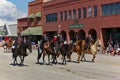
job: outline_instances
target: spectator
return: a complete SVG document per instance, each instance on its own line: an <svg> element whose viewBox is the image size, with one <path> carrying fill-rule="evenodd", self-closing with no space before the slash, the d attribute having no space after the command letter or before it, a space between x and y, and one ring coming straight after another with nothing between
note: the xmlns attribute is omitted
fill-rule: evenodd
<svg viewBox="0 0 120 80"><path fill-rule="evenodd" d="M110 45L112 44L108 44L106 51L107 55L110 54L110 50L112 46Z"/></svg>

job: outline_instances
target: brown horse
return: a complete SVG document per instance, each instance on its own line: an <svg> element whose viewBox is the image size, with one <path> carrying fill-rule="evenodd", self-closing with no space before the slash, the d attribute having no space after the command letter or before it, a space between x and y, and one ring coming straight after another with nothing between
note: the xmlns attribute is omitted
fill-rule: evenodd
<svg viewBox="0 0 120 80"><path fill-rule="evenodd" d="M94 42L93 41L89 44L91 44L90 47L91 48L87 50L83 49L82 51L83 55L82 54L81 60L81 62L84 57L84 61L85 59L84 55L87 54L85 53L93 55L92 61L93 63L96 57L97 51L98 51L97 47L102 45L101 41L98 39Z"/></svg>
<svg viewBox="0 0 120 80"><path fill-rule="evenodd" d="M71 44L73 43L69 44L70 50L69 48L70 52L70 53L68 57L71 62L71 56L73 52L77 53L78 57L77 61L80 62L80 57L82 54L82 52L84 48L85 44L85 40L78 40L80 41L76 41L76 45ZM71 47L70 48L70 46L71 46ZM72 46L73 46L73 47L72 48Z"/></svg>
<svg viewBox="0 0 120 80"><path fill-rule="evenodd" d="M53 42L50 42L50 43L47 41L43 41L41 44L42 47L38 49L40 49L39 53L38 51L37 63L39 63L39 60L43 54L43 64L45 64L45 56L48 55L48 64L50 64L50 55L54 56L52 55L54 55L54 51Z"/></svg>
<svg viewBox="0 0 120 80"><path fill-rule="evenodd" d="M4 54L6 52L11 52L13 43L13 40L9 39L11 40L9 40L5 42L4 42L3 46L4 50Z"/></svg>
<svg viewBox="0 0 120 80"><path fill-rule="evenodd" d="M8 52L11 52L13 43L13 40L11 39L9 41L8 39L7 47L6 45Z"/></svg>

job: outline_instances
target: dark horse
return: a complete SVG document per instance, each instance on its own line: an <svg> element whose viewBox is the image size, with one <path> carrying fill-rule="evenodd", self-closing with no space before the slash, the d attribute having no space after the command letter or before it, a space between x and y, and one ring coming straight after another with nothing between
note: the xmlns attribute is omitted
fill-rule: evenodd
<svg viewBox="0 0 120 80"><path fill-rule="evenodd" d="M57 64L57 57L59 56L60 48L61 43L60 43L57 41L53 42L55 41L51 41L49 42L44 42L41 44L43 48L39 48L40 50L39 49L37 60L39 64L39 58L40 60L42 53L43 55L43 65L45 62L45 56L48 55L48 64L50 64L50 54L52 56L51 60L53 61L51 62Z"/></svg>
<svg viewBox="0 0 120 80"><path fill-rule="evenodd" d="M50 64L50 54L54 53L53 52L49 47L49 42L47 41L42 41L42 44L41 42L39 49L38 47L38 52L37 63L39 63L39 60L43 54L43 65L45 62L45 56L48 55L48 64Z"/></svg>
<svg viewBox="0 0 120 80"><path fill-rule="evenodd" d="M63 61L62 59L62 64L66 64L66 56L68 56L69 52L69 45L66 43L64 43L64 45L63 43L60 49L60 50L62 57Z"/></svg>
<svg viewBox="0 0 120 80"><path fill-rule="evenodd" d="M54 54L52 56L53 61L51 62L57 64L57 57L59 57L61 51L60 50L62 46L63 43L58 41L54 41L56 42L51 42L49 46L54 52Z"/></svg>
<svg viewBox="0 0 120 80"><path fill-rule="evenodd" d="M12 51L13 55L12 56L14 60L14 62L12 63L17 64L17 57L19 56L21 61L20 64L23 65L24 61L24 59L27 55L28 57L27 48L30 52L31 54L32 50L32 46L30 42L25 42L27 43L22 42L21 43L18 48L13 48Z"/></svg>

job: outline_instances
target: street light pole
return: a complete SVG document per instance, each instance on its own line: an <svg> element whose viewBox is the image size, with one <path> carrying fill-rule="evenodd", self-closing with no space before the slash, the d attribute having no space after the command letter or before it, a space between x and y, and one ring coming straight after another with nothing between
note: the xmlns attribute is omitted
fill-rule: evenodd
<svg viewBox="0 0 120 80"><path fill-rule="evenodd" d="M28 35L30 41L30 28L28 28Z"/></svg>
<svg viewBox="0 0 120 80"><path fill-rule="evenodd" d="M58 28L58 34L60 34L61 30L61 25L59 23Z"/></svg>

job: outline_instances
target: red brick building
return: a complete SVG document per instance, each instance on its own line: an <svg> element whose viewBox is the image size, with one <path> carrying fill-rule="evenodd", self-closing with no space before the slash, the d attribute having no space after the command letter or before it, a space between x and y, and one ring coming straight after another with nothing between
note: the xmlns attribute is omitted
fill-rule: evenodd
<svg viewBox="0 0 120 80"><path fill-rule="evenodd" d="M105 45L106 45L109 39L112 38L113 41L114 39L114 43L117 42L119 42L120 44L120 22L119 24L120 16L120 0L54 0L47 3L43 3L43 16L42 16L44 20L42 21L46 22L44 24L44 32L45 32L51 35L51 34L56 35L60 31L63 35L65 40L69 41L75 38L73 37L75 37L78 39L85 39L86 36L90 34L91 34L94 39L99 38L103 41Z"/></svg>
<svg viewBox="0 0 120 80"><path fill-rule="evenodd" d="M120 16L120 0L51 0L48 2L44 2L41 0L35 0L37 1L30 2L28 5L28 16L32 18L32 15L34 15L38 12L41 12L41 19L39 23L37 24L35 24L35 16L34 19L30 25L31 26L42 25L43 27L43 32L45 32L48 36L50 38L54 36L54 35L58 35L58 33L62 33L64 40L66 40L69 42L70 40L83 39L88 35L91 34L94 39L100 38L104 44L105 46L109 40L112 39L114 43L120 43L120 22L119 24ZM27 20L28 22L30 21L28 20Z"/></svg>
<svg viewBox="0 0 120 80"><path fill-rule="evenodd" d="M21 18L17 20L18 32L18 33L22 33L24 35L30 35L28 34L33 35L41 35L42 34L41 30L42 32L41 28L42 30L42 25L43 25L41 20L42 12L42 6L43 0L35 0L37 1L29 2L28 5L28 17L24 18ZM41 31L38 31L39 29ZM37 31L35 31L36 29Z"/></svg>
<svg viewBox="0 0 120 80"><path fill-rule="evenodd" d="M28 21L27 23L28 19L27 17L25 18L23 18L17 19L17 27L18 25L17 29L17 33L19 33L28 28Z"/></svg>

